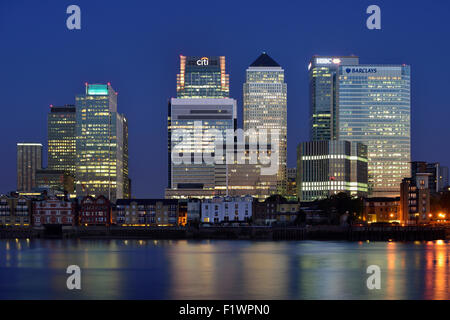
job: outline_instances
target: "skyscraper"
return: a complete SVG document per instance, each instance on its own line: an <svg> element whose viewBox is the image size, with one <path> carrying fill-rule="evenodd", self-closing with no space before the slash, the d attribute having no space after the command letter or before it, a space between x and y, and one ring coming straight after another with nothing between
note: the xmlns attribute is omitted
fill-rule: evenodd
<svg viewBox="0 0 450 320"><path fill-rule="evenodd" d="M50 111L47 117L48 152L48 169L52 170L65 171L75 176L76 148L76 109L74 105L66 105L64 106L51 106Z"/></svg>
<svg viewBox="0 0 450 320"><path fill-rule="evenodd" d="M265 53L262 53L250 66L246 72L246 82L243 87L243 92L244 108L243 112L244 122L244 130L254 129L258 130L263 129L271 130L278 129L280 133L279 140L279 163L279 169L277 175L277 192L283 194L286 192L286 166L287 144L287 85L284 81L284 71L278 63Z"/></svg>
<svg viewBox="0 0 450 320"><path fill-rule="evenodd" d="M310 138L312 141L325 140L335 140L337 137L337 87L339 66L342 64L347 65L357 65L359 62L359 58L355 56L313 56L308 66L309 76L309 86L310 90L309 94L310 104Z"/></svg>
<svg viewBox="0 0 450 320"><path fill-rule="evenodd" d="M339 69L338 94L338 115L337 119L338 139L364 143L368 148L368 162L369 185L372 197L394 197L399 195L399 186L403 178L410 177L410 164L411 146L410 123L410 67L406 65L346 65L340 64Z"/></svg>
<svg viewBox="0 0 450 320"><path fill-rule="evenodd" d="M303 201L311 201L343 192L353 196L366 196L368 191L367 161L367 148L365 144L355 142L330 140L326 141L314 141L299 143L297 150L297 178L298 198Z"/></svg>
<svg viewBox="0 0 450 320"><path fill-rule="evenodd" d="M86 84L86 94L76 96L76 178L76 192L79 197L87 195L104 195L113 201L127 196L126 186L128 182L128 154L127 127L125 117L117 112L117 94L109 84Z"/></svg>
<svg viewBox="0 0 450 320"><path fill-rule="evenodd" d="M214 150L208 150L212 137L207 137L206 132L210 129L217 129L225 138L226 130L235 130L237 107L236 100L227 98L217 99L186 99L180 99L172 98L169 104L168 147L169 145L168 164L169 173L167 197L210 197L217 193L220 189L224 190L226 183L226 167L225 163L221 164L213 163L205 163L202 158L196 162L194 158L194 154L199 154L201 158L203 152L214 152ZM174 163L171 155L177 145L179 150L192 156L190 164L181 163L179 164ZM185 130L190 134L190 139L179 141L173 141L172 136L175 130Z"/></svg>
<svg viewBox="0 0 450 320"><path fill-rule="evenodd" d="M17 191L30 191L36 187L36 170L42 169L42 144L38 143L17 143Z"/></svg>
<svg viewBox="0 0 450 320"><path fill-rule="evenodd" d="M225 98L229 97L229 76L225 70L225 56L203 57L186 56L180 55L180 72L177 76L177 98Z"/></svg>

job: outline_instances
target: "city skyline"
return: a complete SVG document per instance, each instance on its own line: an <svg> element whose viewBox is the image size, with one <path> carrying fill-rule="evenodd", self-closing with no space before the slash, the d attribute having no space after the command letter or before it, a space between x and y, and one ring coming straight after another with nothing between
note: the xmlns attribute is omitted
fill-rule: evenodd
<svg viewBox="0 0 450 320"><path fill-rule="evenodd" d="M437 162L448 167L449 151L438 146L445 143L446 132L445 128L448 111L444 88L447 81L445 74L432 67L436 64L445 70L446 66L438 63L444 59L440 50L435 50L431 59L428 51L413 44L407 39L394 39L399 32L404 32L407 28L393 22L394 18L389 10L399 13L401 4L384 4L383 30L378 33L365 30L361 18L351 17L343 23L343 28L347 30L343 45L324 33L320 43L302 32L306 40L292 45L300 51L286 50L282 40L293 36L291 30L284 38L276 39L262 35L255 35L253 41L241 48L237 48L237 41L225 47L220 40L211 44L195 39L190 43L186 42L186 36L171 42L164 51L164 56L150 56L144 60L138 49L142 46L145 53L149 53L149 45L144 43L135 43L120 36L121 41L131 45L131 54L139 63L124 59L126 52L112 53L103 60L89 61L89 56L82 53L77 49L65 57L74 64L63 69L66 81L54 80L60 78L60 68L64 59L55 57L45 48L37 47L38 54L48 54L48 59L41 64L31 65L35 60L22 59L19 66L19 57L26 58L25 54L13 58L12 51L1 52L1 59L11 61L1 79L1 84L9 89L2 103L7 106L10 120L1 129L7 140L4 151L7 156L2 165L8 170L2 170L0 192L5 193L15 189L15 148L17 141L45 143L47 137L45 123L49 105L74 104L73 95L80 91L84 82L103 83L110 81L119 93L118 99L121 110L128 118L130 127L130 177L133 182L133 197L162 197L167 179L166 171L161 169L167 166L165 139L155 139L165 131L167 103L168 97L175 97L177 61L179 54L224 55L227 59L227 72L230 76L230 98L238 100L238 120L242 120L242 97L241 90L245 77L245 69L261 52L266 51L282 66L286 73L286 82L290 88L288 100L288 167L295 166L295 151L297 143L309 140L307 66L309 60L314 54L327 55L359 55L361 64L372 63L388 64L395 63L412 64L412 155L411 160ZM86 37L92 45L95 37L82 31L77 35L71 34L66 30L56 31L55 37L71 48ZM27 81L36 81L38 76L44 77L29 88L26 95L19 95L24 75L12 73L10 67L19 67L19 71L26 67ZM8 32L6 43L13 43L11 36L19 34L24 30L14 31L6 28L7 22L0 29ZM86 27L99 31L103 28L99 22L85 19ZM86 8L86 16L97 7L81 1L79 6ZM142 26L131 24L126 30L132 31L139 27L143 33L152 31ZM50 20L41 27L50 34L55 22ZM422 41L427 43L447 30L439 30ZM32 10L56 9L35 7L31 4L24 14L30 14ZM330 8L342 13L348 6L338 7L330 2ZM425 36L417 27L408 25L420 37ZM386 41L390 50L378 50L379 46ZM406 8L405 16L418 14L410 8ZM145 143L153 137L155 145L145 147ZM392 34L383 33L385 28L397 30ZM356 41L362 35L368 39L363 43ZM153 157L154 150L165 157ZM218 24L219 31L224 34L223 24ZM108 69L115 62L120 68ZM310 19L306 18L299 26L304 26ZM144 67L145 73L138 71L137 66ZM120 35L124 31L110 27ZM23 115L24 109L30 115L24 119ZM164 39L157 39L161 43L169 44ZM13 9L11 18L19 13ZM242 21L238 19L238 27L243 27ZM242 11L249 12L249 8L244 6ZM200 13L189 11L194 17ZM270 29L263 29L266 33L270 34ZM43 67L48 69L47 73L42 72ZM161 83L153 87L155 80ZM437 79L430 84L429 78ZM361 13L366 4L361 4ZM124 71L125 66L133 71ZM101 43L111 37L107 35ZM433 130L427 130L432 123ZM307 49L298 47L305 44ZM284 14L290 15L285 8ZM310 3L309 8L316 8ZM156 182L150 185L149 180Z"/></svg>

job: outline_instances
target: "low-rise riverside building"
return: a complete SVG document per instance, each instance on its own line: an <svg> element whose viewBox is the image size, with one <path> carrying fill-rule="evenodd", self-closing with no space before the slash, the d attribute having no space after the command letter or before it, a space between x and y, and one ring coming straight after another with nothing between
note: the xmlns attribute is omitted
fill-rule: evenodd
<svg viewBox="0 0 450 320"><path fill-rule="evenodd" d="M76 203L65 198L59 198L52 196L41 200L33 201L33 225L37 227L41 227L46 225L50 225L73 226L77 225L77 218Z"/></svg>
<svg viewBox="0 0 450 320"><path fill-rule="evenodd" d="M407 178L403 179L400 188L400 193L402 217L406 224L426 224L430 223L433 216L431 213L429 179L429 173L418 173L412 178Z"/></svg>
<svg viewBox="0 0 450 320"><path fill-rule="evenodd" d="M254 216L253 220L254 224L259 225L270 225L275 223L282 224L289 224L294 223L298 216L300 212L300 205L298 201L289 201L285 198L278 195L274 195L261 202L255 201L253 206L254 210Z"/></svg>
<svg viewBox="0 0 450 320"><path fill-rule="evenodd" d="M202 215L201 220L204 223L211 223L215 224L228 223L247 223L251 222L253 206L253 199L251 196L237 197L231 197L215 197L211 199L206 199L202 201L202 206L201 211Z"/></svg>
<svg viewBox="0 0 450 320"><path fill-rule="evenodd" d="M174 199L118 199L113 214L113 223L122 226L177 226L179 223L179 211L178 200Z"/></svg>
<svg viewBox="0 0 450 320"><path fill-rule="evenodd" d="M400 203L400 197L375 197L373 198L365 198L363 202L364 207L363 210L363 221L370 223L377 223L381 222L392 223L405 223L402 220L402 215Z"/></svg>
<svg viewBox="0 0 450 320"><path fill-rule="evenodd" d="M80 225L85 226L110 226L112 222L112 217L111 213L112 209L111 207L111 203L105 196L101 195L95 198L91 196L85 197L81 200L79 210L79 215Z"/></svg>
<svg viewBox="0 0 450 320"><path fill-rule="evenodd" d="M26 227L30 226L31 222L32 206L32 201L27 197L22 196L18 195L0 195L0 225L5 226L15 226Z"/></svg>

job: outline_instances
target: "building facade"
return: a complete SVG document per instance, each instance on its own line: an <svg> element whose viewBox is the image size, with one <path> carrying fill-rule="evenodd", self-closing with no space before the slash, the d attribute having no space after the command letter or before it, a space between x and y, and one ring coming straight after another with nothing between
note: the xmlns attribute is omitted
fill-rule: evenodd
<svg viewBox="0 0 450 320"><path fill-rule="evenodd" d="M229 98L229 76L226 72L225 56L204 57L186 56L180 55L180 72L177 76L177 98Z"/></svg>
<svg viewBox="0 0 450 320"><path fill-rule="evenodd" d="M256 225L289 224L293 224L297 219L300 213L300 203L297 201L290 201L285 198L278 195L275 195L268 198L263 201L254 201L253 206L253 223Z"/></svg>
<svg viewBox="0 0 450 320"><path fill-rule="evenodd" d="M10 195L0 195L0 226L14 226L27 227L31 225L32 207L32 201L29 197Z"/></svg>
<svg viewBox="0 0 450 320"><path fill-rule="evenodd" d="M178 99L172 98L169 105L168 134L168 188L166 192L166 198L187 198L192 197L209 198L216 194L226 194L227 170L225 158L226 151L222 148L223 156L220 163L216 160L207 162L203 155L208 154L212 155L218 152L214 147L215 139L221 139L220 147L224 146L227 131L235 132L237 117L237 107L236 100L227 98L211 99L213 98ZM215 130L218 136L209 135L209 130Z"/></svg>
<svg viewBox="0 0 450 320"><path fill-rule="evenodd" d="M341 64L348 65L359 65L359 58L355 56L313 56L308 66L309 79L310 116L310 140L314 141L327 140L335 140L337 137L337 85L339 78L339 67Z"/></svg>
<svg viewBox="0 0 450 320"><path fill-rule="evenodd" d="M76 96L76 192L78 197L90 195L94 196L103 195L113 201L118 198L130 197L127 193L127 183L129 186L128 171L128 147L126 118L117 112L117 94L109 84L86 84L86 94Z"/></svg>
<svg viewBox="0 0 450 320"><path fill-rule="evenodd" d="M36 170L36 187L41 189L44 188L48 188L57 191L70 193L74 193L74 176L70 172L62 170L52 170L47 168L45 169Z"/></svg>
<svg viewBox="0 0 450 320"><path fill-rule="evenodd" d="M366 196L368 191L368 184L367 165L368 161L367 148L364 144L345 141L313 141L300 143L297 149L297 192L298 196L301 201L311 201L329 197L334 194L344 192L354 196Z"/></svg>
<svg viewBox="0 0 450 320"><path fill-rule="evenodd" d="M415 178L404 178L400 186L400 196L402 215L402 220L407 224L429 224L432 218L430 202L429 178L430 174L428 173L416 173Z"/></svg>
<svg viewBox="0 0 450 320"><path fill-rule="evenodd" d="M17 143L17 191L30 191L36 187L36 170L42 169L42 144L38 143Z"/></svg>
<svg viewBox="0 0 450 320"><path fill-rule="evenodd" d="M414 180L417 173L429 173L429 180L428 184L431 193L437 193L443 191L448 184L448 168L440 165L440 163L429 163L421 161L412 161L411 164L411 175Z"/></svg>
<svg viewBox="0 0 450 320"><path fill-rule="evenodd" d="M96 197L88 196L81 199L79 209L78 215L79 219L79 224L82 226L110 226L112 223L112 208L111 203L105 196L101 195Z"/></svg>
<svg viewBox="0 0 450 320"><path fill-rule="evenodd" d="M363 210L363 221L370 223L375 223L379 222L388 223L405 223L402 219L402 215L400 201L400 197L391 198L387 197L375 197L373 198L365 198L363 202L364 207Z"/></svg>
<svg viewBox="0 0 450 320"><path fill-rule="evenodd" d="M51 196L42 200L33 201L33 225L36 227L41 227L46 225L69 226L74 226L78 225L77 216L76 203L65 198L59 198Z"/></svg>
<svg viewBox="0 0 450 320"><path fill-rule="evenodd" d="M250 129L261 130L266 130L269 134L279 130L278 143L278 161L277 182L277 192L283 195L286 191L286 172L287 150L287 85L285 82L284 71L278 63L265 53L263 53L254 61L246 71L246 81L243 86L243 116L244 132Z"/></svg>
<svg viewBox="0 0 450 320"><path fill-rule="evenodd" d="M178 226L178 213L179 209L177 200L173 199L118 199L113 214L113 223L117 225L124 226Z"/></svg>
<svg viewBox="0 0 450 320"><path fill-rule="evenodd" d="M202 214L201 221L204 223L218 224L225 223L250 223L252 216L252 207L253 199L250 195L245 197L215 197L211 199L206 199L202 201L202 208L201 210Z"/></svg>
<svg viewBox="0 0 450 320"><path fill-rule="evenodd" d="M76 109L74 105L67 105L63 106L50 106L50 111L47 116L48 157L47 169L67 172L73 176L75 175L76 153Z"/></svg>
<svg viewBox="0 0 450 320"><path fill-rule="evenodd" d="M338 112L337 121L338 130L337 139L363 143L368 146L368 167L370 194L375 197L395 197L399 195L398 186L404 177L410 177L411 146L410 119L411 104L410 99L410 67L406 65L341 65L339 67L338 93L337 98Z"/></svg>

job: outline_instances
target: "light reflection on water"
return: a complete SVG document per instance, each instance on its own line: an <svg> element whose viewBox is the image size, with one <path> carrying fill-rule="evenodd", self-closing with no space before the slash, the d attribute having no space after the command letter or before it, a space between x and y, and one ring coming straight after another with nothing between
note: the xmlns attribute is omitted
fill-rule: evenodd
<svg viewBox="0 0 450 320"><path fill-rule="evenodd" d="M442 241L405 243L393 242L328 242L310 241L288 242L136 240L51 240L15 239L11 240L0 240L0 299L7 299L450 299L449 257L450 243ZM82 291L69 291L66 287L66 267L73 264L80 265L82 272ZM369 290L366 286L366 268L370 265L379 265L382 271L381 290Z"/></svg>

